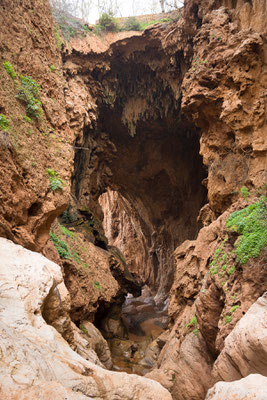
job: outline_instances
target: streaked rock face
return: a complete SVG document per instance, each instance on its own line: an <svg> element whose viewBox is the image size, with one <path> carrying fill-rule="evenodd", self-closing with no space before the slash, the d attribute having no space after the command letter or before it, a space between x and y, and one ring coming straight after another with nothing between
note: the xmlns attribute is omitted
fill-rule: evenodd
<svg viewBox="0 0 267 400"><path fill-rule="evenodd" d="M157 382L134 375L130 375L108 371L83 358L71 349L67 343L53 327L46 324L42 316L45 299L62 284L63 278L59 266L39 254L25 249L5 239L0 239L0 274L1 282L0 305L0 344L2 357L0 363L0 391L2 400L21 399L35 399L40 395L43 400L50 400L54 395L58 399L65 399L67 395L72 400L91 398L102 400L107 399L140 400L144 398L152 400L171 400L171 395Z"/></svg>
<svg viewBox="0 0 267 400"><path fill-rule="evenodd" d="M251 374L245 378L232 382L218 382L214 387L209 390L205 400L252 400L265 400L267 391L267 378L261 375L257 374Z"/></svg>

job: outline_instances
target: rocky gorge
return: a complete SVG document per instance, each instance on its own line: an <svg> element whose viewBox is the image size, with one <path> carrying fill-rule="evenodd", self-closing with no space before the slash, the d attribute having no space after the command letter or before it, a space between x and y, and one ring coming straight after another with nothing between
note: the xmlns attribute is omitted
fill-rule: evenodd
<svg viewBox="0 0 267 400"><path fill-rule="evenodd" d="M267 157L266 100L267 74L267 6L265 0L186 0L180 16L169 23L154 25L142 32L107 33L101 37L84 32L66 41L53 17L48 0L2 0L0 4L0 172L1 176L0 209L0 399L106 399L243 400L267 398L267 201L266 197Z"/></svg>

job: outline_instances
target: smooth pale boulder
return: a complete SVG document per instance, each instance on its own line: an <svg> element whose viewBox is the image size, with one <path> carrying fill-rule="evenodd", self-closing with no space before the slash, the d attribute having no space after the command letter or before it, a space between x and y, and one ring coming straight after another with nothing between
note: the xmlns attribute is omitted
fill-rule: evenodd
<svg viewBox="0 0 267 400"><path fill-rule="evenodd" d="M257 373L262 375L267 376L267 291L266 293L255 302L237 324L233 330L226 339L224 348L215 362L213 369L213 374L216 380L233 381L239 379L248 375Z"/></svg>
<svg viewBox="0 0 267 400"><path fill-rule="evenodd" d="M60 267L39 254L25 249L8 240L0 238L0 349L1 353L0 362L0 386L1 400L29 400L39 398L43 400L52 400L50 398L78 400L86 399L103 400L172 400L170 393L155 381L138 376L108 371L86 360L70 348L68 344L54 327L47 324L43 318L42 313L46 298L63 283L63 279Z"/></svg>
<svg viewBox="0 0 267 400"><path fill-rule="evenodd" d="M252 374L238 381L230 382L219 382L207 392L206 400L266 400L267 396L267 378L261 375L257 374Z"/></svg>

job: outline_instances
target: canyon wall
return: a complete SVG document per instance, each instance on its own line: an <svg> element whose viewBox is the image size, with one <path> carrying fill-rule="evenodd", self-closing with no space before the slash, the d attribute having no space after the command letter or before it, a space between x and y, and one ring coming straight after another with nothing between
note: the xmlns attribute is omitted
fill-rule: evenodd
<svg viewBox="0 0 267 400"><path fill-rule="evenodd" d="M62 76L62 62L60 52L56 44L54 24L48 2L41 1L11 2L3 0L1 4L0 22L1 26L0 39L1 43L0 54L1 59L0 68L1 89L0 100L0 113L10 119L10 129L6 131L1 130L1 185L0 214L1 221L0 234L28 248L40 251L47 242L51 224L55 219L68 205L70 192L70 179L72 174L73 158L73 150L71 144L75 134L70 130L67 117L64 93L64 86L65 82ZM17 98L20 81L20 75L31 76L41 85L40 99L42 103L42 115L40 119L27 119L25 104ZM52 192L49 188L49 178L46 172L47 167L56 171L64 182L64 191ZM5 71L3 62L9 62L13 66L15 76L11 76ZM52 73L51 64L55 69Z"/></svg>

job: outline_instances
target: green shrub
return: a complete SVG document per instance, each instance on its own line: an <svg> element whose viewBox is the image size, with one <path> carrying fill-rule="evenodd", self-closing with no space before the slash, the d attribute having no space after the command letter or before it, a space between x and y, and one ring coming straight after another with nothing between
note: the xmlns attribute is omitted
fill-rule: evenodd
<svg viewBox="0 0 267 400"><path fill-rule="evenodd" d="M51 72L53 72L57 69L56 68L53 64L51 66L50 64L50 68L49 66Z"/></svg>
<svg viewBox="0 0 267 400"><path fill-rule="evenodd" d="M156 20L152 20L145 22L141 23L140 26L141 29L139 30L144 30L150 26L157 24L166 24L170 23L174 21L172 18L161 18L163 19Z"/></svg>
<svg viewBox="0 0 267 400"><path fill-rule="evenodd" d="M230 323L232 321L232 317L228 315L226 315L225 318L225 324Z"/></svg>
<svg viewBox="0 0 267 400"><path fill-rule="evenodd" d="M141 26L140 22L138 21L136 17L128 17L123 27L122 26L122 30L129 31L140 31L142 29Z"/></svg>
<svg viewBox="0 0 267 400"><path fill-rule="evenodd" d="M113 15L112 14L104 13L103 13L100 18L99 20L99 24L101 31L113 32L117 32L119 31L119 27L117 22Z"/></svg>
<svg viewBox="0 0 267 400"><path fill-rule="evenodd" d="M7 131L10 127L10 122L8 118L7 118L2 114L0 114L0 129L4 131Z"/></svg>
<svg viewBox="0 0 267 400"><path fill-rule="evenodd" d="M67 236L68 237L70 237L75 238L76 236L76 234L68 229L64 226L60 224L59 225L60 229L62 233L63 234Z"/></svg>
<svg viewBox="0 0 267 400"><path fill-rule="evenodd" d="M93 283L94 288L98 289L102 288L100 286L100 283L96 281Z"/></svg>
<svg viewBox="0 0 267 400"><path fill-rule="evenodd" d="M57 250L60 257L61 258L67 259L71 259L72 257L67 244L65 241L59 239L56 234L51 231L50 234L50 238L54 245Z"/></svg>
<svg viewBox="0 0 267 400"><path fill-rule="evenodd" d="M214 266L216 267L210 269L211 275L216 275L218 272L218 266Z"/></svg>
<svg viewBox="0 0 267 400"><path fill-rule="evenodd" d="M73 37L75 34L74 30L71 26L69 27L68 28L68 29L70 37Z"/></svg>
<svg viewBox="0 0 267 400"><path fill-rule="evenodd" d="M87 25L83 25L83 30L88 33L90 32L90 30Z"/></svg>
<svg viewBox="0 0 267 400"><path fill-rule="evenodd" d="M15 79L17 75L11 63L7 61L6 60L3 64L4 67L6 71L11 77L14 80Z"/></svg>
<svg viewBox="0 0 267 400"><path fill-rule="evenodd" d="M82 323L81 325L80 323L80 331L81 329L83 333L88 334L88 332Z"/></svg>
<svg viewBox="0 0 267 400"><path fill-rule="evenodd" d="M240 306L238 305L236 305L232 307L230 312L231 316Z"/></svg>
<svg viewBox="0 0 267 400"><path fill-rule="evenodd" d="M246 200L248 200L248 198L250 194L248 188L245 186L243 186L240 190L242 197Z"/></svg>
<svg viewBox="0 0 267 400"><path fill-rule="evenodd" d="M235 271L235 266L233 265L229 270L228 268L227 273L230 277Z"/></svg>
<svg viewBox="0 0 267 400"><path fill-rule="evenodd" d="M63 43L62 39L61 38L59 30L60 32L60 30L58 26L56 24L55 27L55 36L56 44L59 50L61 50Z"/></svg>
<svg viewBox="0 0 267 400"><path fill-rule="evenodd" d="M194 315L191 320L187 325L186 323L186 327L190 327L198 325L197 324L197 317Z"/></svg>
<svg viewBox="0 0 267 400"><path fill-rule="evenodd" d="M31 123L32 122L31 118L26 115L24 116L23 117L24 121L28 123Z"/></svg>
<svg viewBox="0 0 267 400"><path fill-rule="evenodd" d="M53 170L48 168L46 171L49 177L50 185L50 189L51 191L55 191L59 189L62 190L63 190L63 181L59 176L58 178L58 173Z"/></svg>
<svg viewBox="0 0 267 400"><path fill-rule="evenodd" d="M40 116L42 111L41 106L42 104L40 100L40 85L31 77L20 75L20 86L18 87L17 98L21 101L27 105L26 108L26 112L27 116L31 118L34 117L38 119Z"/></svg>
<svg viewBox="0 0 267 400"><path fill-rule="evenodd" d="M77 216L75 212L73 214L71 211L71 205L69 205L67 209L62 213L61 218L62 223L69 224L75 221L77 217Z"/></svg>
<svg viewBox="0 0 267 400"><path fill-rule="evenodd" d="M74 253L74 257L77 263L80 264L81 260L80 255L78 253Z"/></svg>
<svg viewBox="0 0 267 400"><path fill-rule="evenodd" d="M262 248L267 246L267 197L262 196L258 202L250 205L239 211L232 213L226 223L226 227L236 232L241 236L235 241L235 251L238 261L245 265L249 258L254 258L259 256Z"/></svg>

